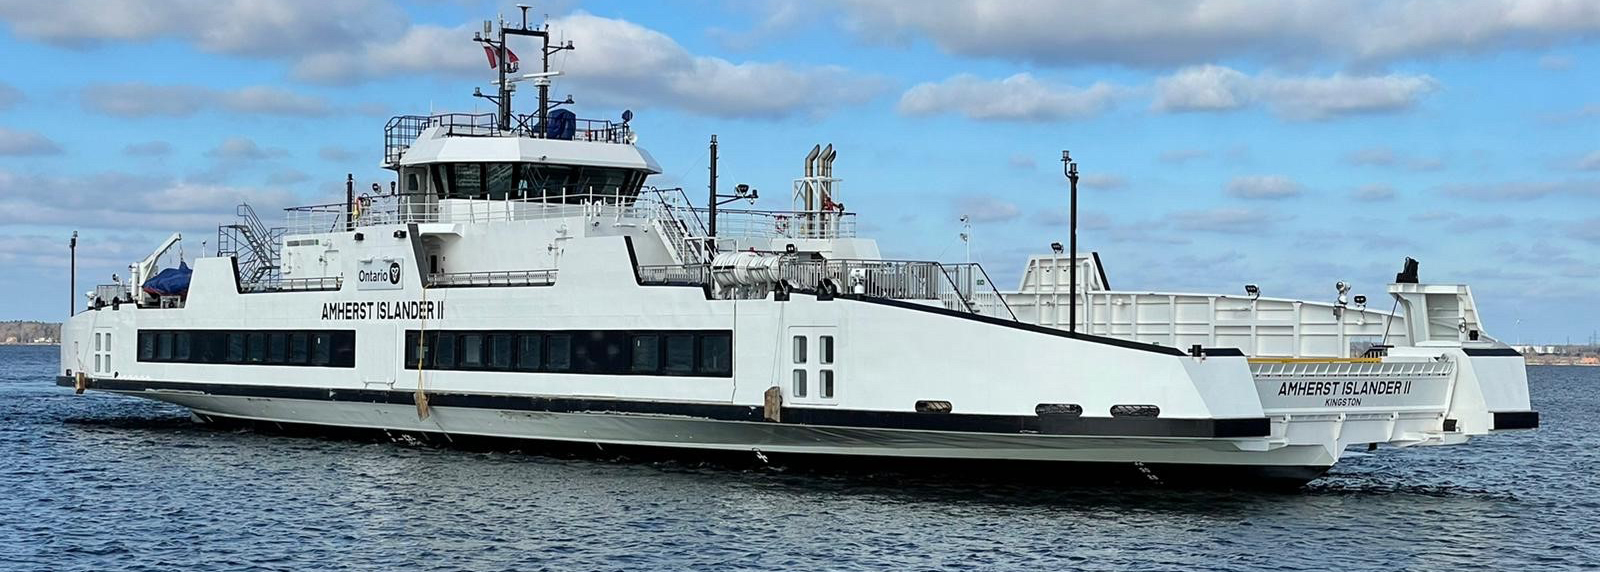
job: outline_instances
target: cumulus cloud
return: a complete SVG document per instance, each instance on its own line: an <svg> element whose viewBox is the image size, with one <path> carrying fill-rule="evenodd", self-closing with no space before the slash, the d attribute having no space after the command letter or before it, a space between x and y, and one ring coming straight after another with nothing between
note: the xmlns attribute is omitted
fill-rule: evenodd
<svg viewBox="0 0 1600 572"><path fill-rule="evenodd" d="M23 93L14 87L3 82L0 82L0 111L8 110L13 108L26 99Z"/></svg>
<svg viewBox="0 0 1600 572"><path fill-rule="evenodd" d="M1514 48L1539 48L1600 34L1600 3L1572 0L1290 0L1267 2L1248 0L1087 0L1075 2L994 2L982 0L842 0L848 22L862 37L901 40L918 33L949 53L1057 65L1113 63L1141 67L1181 66L1267 54L1286 62L1334 60L1365 64Z"/></svg>
<svg viewBox="0 0 1600 572"><path fill-rule="evenodd" d="M247 200L265 211L294 202L288 191L203 184L174 179L113 172L71 177L52 177L21 174L0 170L0 224L28 224L37 225L68 224L86 228L171 230L215 227L216 223L232 218L235 204Z"/></svg>
<svg viewBox="0 0 1600 572"><path fill-rule="evenodd" d="M6 22L15 36L65 47L84 48L115 41L136 42L170 39L190 42L205 52L260 57L286 57L344 49L362 39L390 32L405 24L405 15L399 6L382 0L281 0L270 2L243 0L119 0L113 3L94 0L53 0L46 2L14 0L0 2L0 21Z"/></svg>
<svg viewBox="0 0 1600 572"><path fill-rule="evenodd" d="M1444 164L1443 159L1411 155L1399 152L1386 146L1377 146L1353 151L1344 155L1344 161L1348 164L1356 166L1395 167L1403 168L1414 171L1431 171L1443 168Z"/></svg>
<svg viewBox="0 0 1600 572"><path fill-rule="evenodd" d="M830 65L796 65L774 62L735 62L721 58L694 54L666 34L625 20L606 18L579 12L550 21L560 40L571 40L578 48L557 58L556 65L573 74L555 79L557 98L570 91L582 104L597 103L631 106L665 105L706 115L729 117L773 117L825 114L831 107L864 101L882 91L884 80ZM298 79L323 83L349 83L396 75L445 74L466 77L489 75L481 50L469 41L476 25L449 27L418 25L378 42L359 45L358 49L323 53L301 60L292 72ZM528 42L521 49L537 54L535 45ZM514 41L510 45L514 51L520 46ZM533 62L534 54L522 59Z"/></svg>
<svg viewBox="0 0 1600 572"><path fill-rule="evenodd" d="M147 157L164 156L172 153L172 147L168 142L156 140L158 141L139 142L126 145L122 150L125 155L137 157Z"/></svg>
<svg viewBox="0 0 1600 572"><path fill-rule="evenodd" d="M1055 84L1039 80L1027 73L1021 73L999 80L986 80L970 74L961 74L939 82L922 83L913 87L902 95L897 108L905 115L929 115L945 113L959 113L969 118L983 120L1042 121L1073 119L1097 114L1108 109L1124 90L1103 82L1084 87Z"/></svg>
<svg viewBox="0 0 1600 572"><path fill-rule="evenodd" d="M219 90L195 86L147 84L136 82L110 84L95 84L85 87L80 94L82 105L91 111L119 117L180 117L192 115L200 111L213 108L231 112L282 116L315 117L326 116L334 110L324 98L301 95L281 88L266 86L253 86L230 90Z"/></svg>
<svg viewBox="0 0 1600 572"><path fill-rule="evenodd" d="M1197 149L1176 149L1161 152L1158 156L1158 160L1165 163L1180 164L1193 160L1206 158L1210 156L1211 152L1207 150Z"/></svg>
<svg viewBox="0 0 1600 572"><path fill-rule="evenodd" d="M1396 190L1391 186L1384 184L1368 184L1357 188L1352 193L1352 198L1356 200L1368 202L1389 201L1394 199L1397 195Z"/></svg>
<svg viewBox="0 0 1600 572"><path fill-rule="evenodd" d="M1394 74L1378 76L1354 76L1341 73L1323 77L1294 77L1265 74L1252 76L1227 67L1208 64L1186 68L1156 80L1156 98L1151 108L1165 112L1199 112L1235 110L1260 103L1282 117L1298 120L1320 120L1345 115L1402 111L1412 108L1421 98L1437 89L1437 83L1431 76Z"/></svg>
<svg viewBox="0 0 1600 572"><path fill-rule="evenodd" d="M1181 230L1230 234L1245 234L1258 232L1270 229L1276 218L1264 212L1250 209L1220 208L1218 209L1181 211L1171 214L1168 218L1176 228Z"/></svg>
<svg viewBox="0 0 1600 572"><path fill-rule="evenodd" d="M1569 180L1567 181L1529 181L1475 182L1444 185L1439 188L1444 194L1456 197L1492 201L1519 201L1540 199L1553 196L1600 197L1600 180Z"/></svg>
<svg viewBox="0 0 1600 572"><path fill-rule="evenodd" d="M206 152L206 156L222 160L253 161L284 157L288 155L287 151L279 148L265 148L261 147L251 139L244 137L232 137L225 140L216 147Z"/></svg>
<svg viewBox="0 0 1600 572"><path fill-rule="evenodd" d="M1575 163L1575 167L1580 170L1593 171L1600 170L1600 150L1589 153L1579 158Z"/></svg>
<svg viewBox="0 0 1600 572"><path fill-rule="evenodd" d="M62 150L55 142L38 132L17 130L0 127L0 156L30 156L59 154Z"/></svg>
<svg viewBox="0 0 1600 572"><path fill-rule="evenodd" d="M997 198L986 196L969 196L961 196L954 204L958 216L969 216L972 222L1003 222L1013 220L1021 216L1022 212L1017 205Z"/></svg>
<svg viewBox="0 0 1600 572"><path fill-rule="evenodd" d="M1084 188L1091 189L1113 190L1127 187L1127 181L1125 177L1113 174L1096 174L1086 174L1081 176L1080 183Z"/></svg>
<svg viewBox="0 0 1600 572"><path fill-rule="evenodd" d="M1237 198L1250 199L1283 199L1299 196L1304 191L1301 184L1285 176L1279 175L1256 175L1235 177L1227 185L1228 194Z"/></svg>
<svg viewBox="0 0 1600 572"><path fill-rule="evenodd" d="M332 162L347 162L356 160L359 155L356 151L340 147L326 146L318 150L318 155L321 159Z"/></svg>

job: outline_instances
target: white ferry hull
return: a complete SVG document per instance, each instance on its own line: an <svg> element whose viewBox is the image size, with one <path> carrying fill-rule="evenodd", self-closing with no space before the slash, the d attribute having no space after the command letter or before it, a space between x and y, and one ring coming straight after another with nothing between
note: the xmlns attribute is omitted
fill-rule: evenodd
<svg viewBox="0 0 1600 572"><path fill-rule="evenodd" d="M1338 460L1323 446L1287 446L1268 452L1245 452L1228 439L1069 436L818 426L704 419L675 416L608 413L560 413L449 406L430 407L427 419L420 419L413 405L209 395L195 390L114 391L187 407L203 422L243 421L349 429L429 433L451 438L474 437L741 453L782 461L803 459L810 463L825 457L836 465L866 459L915 462L942 461L965 470L981 470L987 465L1016 462L1070 465L1085 464L1101 465L1099 474L1138 476L1145 481L1189 484L1222 482L1229 485L1297 486L1318 477ZM1058 475L1061 480L1075 480L1086 475L1068 470ZM1050 474L1035 474L1039 478L1050 480Z"/></svg>

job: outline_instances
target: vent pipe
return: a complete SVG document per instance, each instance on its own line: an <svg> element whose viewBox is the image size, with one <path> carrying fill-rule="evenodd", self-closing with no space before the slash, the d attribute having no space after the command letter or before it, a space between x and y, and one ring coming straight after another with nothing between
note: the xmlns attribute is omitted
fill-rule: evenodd
<svg viewBox="0 0 1600 572"><path fill-rule="evenodd" d="M815 175L815 164L821 151L821 145L814 145L814 147L806 157L804 172L804 177L811 177Z"/></svg>

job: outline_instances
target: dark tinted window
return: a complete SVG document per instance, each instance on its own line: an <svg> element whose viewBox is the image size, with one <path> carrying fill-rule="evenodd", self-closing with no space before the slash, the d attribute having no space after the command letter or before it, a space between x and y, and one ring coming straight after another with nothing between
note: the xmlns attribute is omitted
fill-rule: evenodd
<svg viewBox="0 0 1600 572"><path fill-rule="evenodd" d="M174 334L174 347L173 360L181 362L186 362L191 360L192 346L192 340L190 332L178 332Z"/></svg>
<svg viewBox="0 0 1600 572"><path fill-rule="evenodd" d="M154 332L139 332L138 339L139 344L138 357L138 361L152 361L155 355L156 335Z"/></svg>
<svg viewBox="0 0 1600 572"><path fill-rule="evenodd" d="M251 363L261 363L265 361L266 353L266 335L263 333L250 333L247 337L247 361Z"/></svg>
<svg viewBox="0 0 1600 572"><path fill-rule="evenodd" d="M173 352L173 334L170 332L162 332L157 335L157 341L155 359L158 361L171 361Z"/></svg>
<svg viewBox="0 0 1600 572"><path fill-rule="evenodd" d="M493 369L502 370L509 370L512 366L514 355L514 337L508 334L494 334L489 337L488 349L490 354L488 361L488 366Z"/></svg>
<svg viewBox="0 0 1600 572"><path fill-rule="evenodd" d="M228 363L244 363L246 354L246 333L230 332L225 335L226 339L226 346L225 361Z"/></svg>
<svg viewBox="0 0 1600 572"><path fill-rule="evenodd" d="M547 338L545 369L549 371L568 371L571 366L571 336L566 334L549 334Z"/></svg>
<svg viewBox="0 0 1600 572"><path fill-rule="evenodd" d="M288 344L288 363L296 365L305 365L309 363L309 338L308 334L300 332L296 332L289 335Z"/></svg>
<svg viewBox="0 0 1600 572"><path fill-rule="evenodd" d="M434 366L439 369L451 369L456 367L456 337L452 334L442 333L438 335L434 358Z"/></svg>
<svg viewBox="0 0 1600 572"><path fill-rule="evenodd" d="M664 369L667 374L688 374L693 372L695 362L694 357L694 336L690 334L673 334L666 336L665 351L666 356Z"/></svg>
<svg viewBox="0 0 1600 572"><path fill-rule="evenodd" d="M706 334L701 337L700 362L699 372L704 375L718 376L731 374L732 359L731 334Z"/></svg>
<svg viewBox="0 0 1600 572"><path fill-rule="evenodd" d="M520 334L519 339L519 346L518 369L524 371L536 371L540 369L542 364L543 337L538 334Z"/></svg>
<svg viewBox="0 0 1600 572"><path fill-rule="evenodd" d="M631 371L638 373L654 373L660 368L660 340L658 335L651 335L633 335L631 347L632 359Z"/></svg>
<svg viewBox="0 0 1600 572"><path fill-rule="evenodd" d="M478 368L483 366L483 334L462 334L460 338L460 349L458 360L460 366L466 368Z"/></svg>
<svg viewBox="0 0 1600 572"><path fill-rule="evenodd" d="M332 335L328 333L317 333L312 335L311 342L311 365L316 366L324 366L331 365L332 347Z"/></svg>
<svg viewBox="0 0 1600 572"><path fill-rule="evenodd" d="M280 332L275 332L267 334L267 355L266 362L273 364L281 364L287 362L287 334Z"/></svg>

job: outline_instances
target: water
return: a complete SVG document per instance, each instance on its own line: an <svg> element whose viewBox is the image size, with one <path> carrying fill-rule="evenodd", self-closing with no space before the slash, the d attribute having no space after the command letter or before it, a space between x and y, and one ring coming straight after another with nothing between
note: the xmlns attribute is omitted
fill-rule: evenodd
<svg viewBox="0 0 1600 572"><path fill-rule="evenodd" d="M561 459L507 452L473 452L407 444L310 439L194 427L182 409L147 401L92 393L80 397L53 385L54 347L0 347L0 570L656 570L660 569L859 570L989 569L1349 570L1580 569L1600 567L1600 419L1600 368L1531 368L1532 396L1546 426L1538 431L1480 438L1465 447L1430 447L1355 454L1306 490L1291 493L1168 490L1157 488L1089 488L1042 490L1014 485L914 482L892 475L825 476L655 463Z"/></svg>

